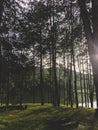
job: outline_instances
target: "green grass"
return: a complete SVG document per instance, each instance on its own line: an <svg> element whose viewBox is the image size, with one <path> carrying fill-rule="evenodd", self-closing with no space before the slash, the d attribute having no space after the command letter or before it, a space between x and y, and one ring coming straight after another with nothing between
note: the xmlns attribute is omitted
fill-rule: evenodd
<svg viewBox="0 0 98 130"><path fill-rule="evenodd" d="M22 110L7 111L2 113L0 113L0 130L63 130L62 128L53 127L49 125L48 124L46 121L48 119L56 118L56 119L60 117L71 117L71 120L78 120L79 122L79 127L75 130L98 130L98 118L97 120L94 116L94 109L82 108L74 109L76 108L67 108L63 106L59 108L55 108L50 105L40 106L40 104L35 104L29 106L27 110L20 111ZM65 130L67 129L63 129Z"/></svg>

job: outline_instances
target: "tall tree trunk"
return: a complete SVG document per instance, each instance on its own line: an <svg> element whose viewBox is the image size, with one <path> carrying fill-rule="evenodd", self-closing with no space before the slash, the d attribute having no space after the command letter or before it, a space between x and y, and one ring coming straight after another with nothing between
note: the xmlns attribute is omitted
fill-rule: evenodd
<svg viewBox="0 0 98 130"><path fill-rule="evenodd" d="M3 8L4 0L0 0L0 25L2 20Z"/></svg>
<svg viewBox="0 0 98 130"><path fill-rule="evenodd" d="M40 90L41 98L40 96L41 100L41 105L44 105L44 96L43 93L44 95L43 90L44 90L43 87L43 65L42 60L43 62L42 51L42 31L40 27Z"/></svg>
<svg viewBox="0 0 98 130"><path fill-rule="evenodd" d="M84 89L84 93L85 105L87 108L87 99L86 86L86 76L84 68L84 63L83 59L84 57L82 55L82 63L83 75L82 73L83 77L83 84L84 88L82 89Z"/></svg>
<svg viewBox="0 0 98 130"><path fill-rule="evenodd" d="M73 67L74 71L73 70L74 74L74 84L75 94L75 99L77 109L78 107L78 99L77 86L77 80L76 69L75 60L74 49L74 45L73 32L74 24L74 20L73 13L74 15L74 10L72 6L72 1L71 3L70 7L71 5L70 9L70 13L71 21L70 20L71 28L70 26L71 30L71 50L73 63Z"/></svg>
<svg viewBox="0 0 98 130"><path fill-rule="evenodd" d="M35 52L34 43L33 45L33 78L32 82L33 80L32 87L32 91L33 99L33 103L35 103L35 72L36 72L35 68L36 70L35 65Z"/></svg>
<svg viewBox="0 0 98 130"><path fill-rule="evenodd" d="M94 50L93 54L92 61L93 70L94 80L96 91L97 105L97 109L98 107L98 0L92 0L92 6L93 20L93 38Z"/></svg>
<svg viewBox="0 0 98 130"><path fill-rule="evenodd" d="M23 76L25 75L21 74L24 72L20 73L19 86L20 91L19 96L19 102L20 106L22 106L23 100L23 89L24 81Z"/></svg>
<svg viewBox="0 0 98 130"><path fill-rule="evenodd" d="M52 82L52 55L51 48L49 49L50 51L50 69L49 73L50 83L49 88L50 96L50 100L52 104L53 99L53 95Z"/></svg>
<svg viewBox="0 0 98 130"><path fill-rule="evenodd" d="M77 59L79 71L79 84L81 92L80 91L81 101L82 102L78 102L82 104L82 108L83 106L83 98L84 100L83 95L83 85L82 72L80 71L82 71L81 58L82 57L77 56ZM79 53L81 49L80 46L79 44L79 46Z"/></svg>
<svg viewBox="0 0 98 130"><path fill-rule="evenodd" d="M64 96L64 106L66 101L65 95L66 96L65 90L66 91L65 87L66 77L66 72L65 59L65 50L63 50L63 55L64 67L64 71L63 69L64 73L64 77L63 86L64 94L63 92Z"/></svg>
<svg viewBox="0 0 98 130"><path fill-rule="evenodd" d="M2 84L4 83L2 82L2 72L4 71L2 70L3 69L3 65L2 64L3 62L2 62L2 49L1 49L1 45L0 45L0 93L1 93L1 104L2 104ZM1 44L1 43L0 43Z"/></svg>
<svg viewBox="0 0 98 130"><path fill-rule="evenodd" d="M89 77L89 98L92 98L90 100L91 107L93 108L93 104L94 94L94 90L93 77L92 78L93 74L92 76L91 64L89 67L90 70L89 74L90 72ZM90 95L91 89L92 91L92 95ZM92 97L90 97L90 96L91 96Z"/></svg>
<svg viewBox="0 0 98 130"><path fill-rule="evenodd" d="M92 24L93 22L92 29L91 27L90 18L86 8L85 0L78 0L78 1L80 8L81 16L83 21L84 29L87 40L89 53L90 57L90 62L91 60L93 70L94 80L96 91L97 107L98 109L98 56L97 58L98 54L98 50L97 52L98 46L98 0L92 0L92 18L93 16L92 20L93 18ZM93 28L93 33L92 31Z"/></svg>
<svg viewBox="0 0 98 130"><path fill-rule="evenodd" d="M6 104L7 108L9 105L10 96L9 85L9 77L10 79L9 75L10 76L8 71L6 86Z"/></svg>
<svg viewBox="0 0 98 130"><path fill-rule="evenodd" d="M54 91L54 106L60 106L59 92L57 80L56 64L56 32L57 34L56 29L55 17L54 14L55 16L54 11L54 7L55 7L54 3L55 5L54 1L55 0L53 0L52 4L53 3L52 7L53 5L53 15L52 13L53 17L52 18L53 20L51 30L52 28L51 32L52 30L52 40L51 38L52 42L51 41L52 45L52 77L53 75L52 80Z"/></svg>
<svg viewBox="0 0 98 130"><path fill-rule="evenodd" d="M69 104L69 81L70 75L69 77L70 73L69 62L69 55L67 55L67 64L66 69L67 67L66 76L66 96L67 96L66 101L67 107Z"/></svg>
<svg viewBox="0 0 98 130"><path fill-rule="evenodd" d="M71 62L70 62L69 75L69 87L68 85L69 89L68 87L69 100L71 107L73 107L73 100L74 102L73 97L73 79L72 81L73 76L72 65L72 53L70 57Z"/></svg>
<svg viewBox="0 0 98 130"><path fill-rule="evenodd" d="M2 51L1 53L2 49L1 50L2 46L1 44L2 44L0 39L0 89L3 89L1 88L2 84L2 66L3 68L2 63L2 53L1 55ZM3 11L3 6L4 0L0 0L0 26L1 24Z"/></svg>

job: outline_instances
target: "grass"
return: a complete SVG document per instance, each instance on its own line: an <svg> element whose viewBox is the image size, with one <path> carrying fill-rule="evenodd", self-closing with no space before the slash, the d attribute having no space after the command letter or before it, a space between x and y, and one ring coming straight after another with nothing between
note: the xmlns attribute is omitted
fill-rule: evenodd
<svg viewBox="0 0 98 130"><path fill-rule="evenodd" d="M74 109L76 108L67 108L63 106L59 108L55 108L50 105L39 106L41 105L39 104L38 104L29 105L29 106L27 110L20 111L22 110L7 111L2 113L0 113L0 130L64 130L55 126L55 127L48 125L48 123L46 121L47 119L51 119L55 118L56 119L60 117L71 117L71 120L78 120L79 122L79 127L75 130L98 130L98 120L96 117L95 119L94 112L95 112L94 109L82 108ZM66 130L66 129L67 128L63 129Z"/></svg>

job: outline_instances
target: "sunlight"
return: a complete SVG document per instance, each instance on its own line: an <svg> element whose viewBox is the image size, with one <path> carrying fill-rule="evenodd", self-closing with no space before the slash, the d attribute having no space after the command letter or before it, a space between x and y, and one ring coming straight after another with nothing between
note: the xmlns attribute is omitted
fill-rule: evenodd
<svg viewBox="0 0 98 130"><path fill-rule="evenodd" d="M98 60L98 45L97 47L94 43L94 53L93 57L97 62Z"/></svg>
<svg viewBox="0 0 98 130"><path fill-rule="evenodd" d="M95 100L93 103L93 108L97 108L97 104ZM91 108L91 103L87 103L87 107ZM79 106L82 106L82 103L79 103ZM83 107L85 107L85 103L83 103Z"/></svg>

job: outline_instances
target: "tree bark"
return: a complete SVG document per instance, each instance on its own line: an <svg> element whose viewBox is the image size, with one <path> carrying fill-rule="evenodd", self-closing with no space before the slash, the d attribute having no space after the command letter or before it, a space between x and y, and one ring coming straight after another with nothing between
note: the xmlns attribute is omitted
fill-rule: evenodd
<svg viewBox="0 0 98 130"><path fill-rule="evenodd" d="M1 45L1 39L0 42L0 86L1 88L2 76L2 55L1 52L2 54L1 50L2 52ZM0 0L0 26L1 24L3 11L3 6L4 0Z"/></svg>
<svg viewBox="0 0 98 130"><path fill-rule="evenodd" d="M51 41L52 46L51 44L52 56L52 77L53 91L53 105L56 106L60 106L59 90L58 88L57 77L56 60L56 41L57 43L56 34L57 30L56 29L55 16L54 11L55 5L54 0L52 2L53 6L52 4L53 8L52 19L53 19L52 23L51 32L52 37L50 38L52 38Z"/></svg>
<svg viewBox="0 0 98 130"><path fill-rule="evenodd" d="M1 25L3 11L3 6L4 0L0 0L0 23Z"/></svg>
<svg viewBox="0 0 98 130"><path fill-rule="evenodd" d="M43 89L44 91L43 86L44 86L43 81L43 62L42 49L42 31L40 27L40 91L41 101L41 105L44 105L44 96Z"/></svg>
<svg viewBox="0 0 98 130"><path fill-rule="evenodd" d="M93 40L94 50L92 60L93 58L92 62L93 70L94 77L94 81L96 90L97 106L98 109L98 0L92 0L92 8L93 22Z"/></svg>

